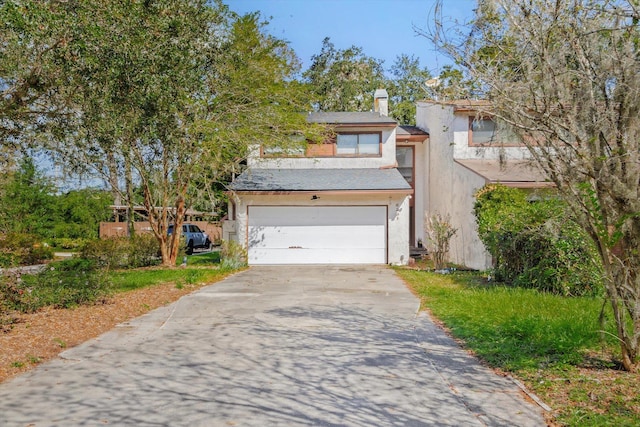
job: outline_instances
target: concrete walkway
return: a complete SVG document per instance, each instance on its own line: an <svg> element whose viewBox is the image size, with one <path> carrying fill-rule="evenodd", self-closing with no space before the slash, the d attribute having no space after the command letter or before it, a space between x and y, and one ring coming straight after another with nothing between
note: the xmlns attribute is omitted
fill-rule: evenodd
<svg viewBox="0 0 640 427"><path fill-rule="evenodd" d="M540 408L525 401L516 385L483 367L461 350L423 314L416 315L419 303L393 271L382 266L306 266L302 267L255 267L118 327L103 336L62 353L62 357L0 385L0 426L407 426L440 425L471 426L545 426Z"/></svg>

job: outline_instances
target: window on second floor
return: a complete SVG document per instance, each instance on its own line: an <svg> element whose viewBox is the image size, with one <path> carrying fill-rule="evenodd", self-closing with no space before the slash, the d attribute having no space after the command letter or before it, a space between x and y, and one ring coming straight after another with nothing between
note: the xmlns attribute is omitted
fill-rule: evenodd
<svg viewBox="0 0 640 427"><path fill-rule="evenodd" d="M414 146L397 146L396 149L396 160L398 164L397 169L405 179L413 188L414 184Z"/></svg>
<svg viewBox="0 0 640 427"><path fill-rule="evenodd" d="M306 145L306 141L304 135L300 134L293 134L286 139L275 145L261 146L261 157L302 157L305 155Z"/></svg>
<svg viewBox="0 0 640 427"><path fill-rule="evenodd" d="M336 140L336 155L369 156L373 156L380 155L381 151L381 133L342 133L337 135Z"/></svg>
<svg viewBox="0 0 640 427"><path fill-rule="evenodd" d="M480 118L474 117L469 117L469 145L474 146L479 146L497 144L516 145L520 145L519 140L507 124L487 117Z"/></svg>
<svg viewBox="0 0 640 427"><path fill-rule="evenodd" d="M262 147L262 157L300 157L304 156L305 152L305 147Z"/></svg>

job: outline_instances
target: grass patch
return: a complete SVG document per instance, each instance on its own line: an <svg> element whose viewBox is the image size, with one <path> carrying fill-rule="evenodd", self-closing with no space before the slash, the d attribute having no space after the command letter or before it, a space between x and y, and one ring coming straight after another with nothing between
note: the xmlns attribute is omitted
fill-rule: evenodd
<svg viewBox="0 0 640 427"><path fill-rule="evenodd" d="M190 256L187 256L187 266L209 266L216 265L220 263L220 251L212 251L199 254L201 253L196 253Z"/></svg>
<svg viewBox="0 0 640 427"><path fill-rule="evenodd" d="M140 270L126 270L113 272L109 274L116 292L124 292L160 284L172 282L180 286L209 282L214 282L229 274L229 270L215 269L206 269L194 267L188 267L179 269L167 269L159 268Z"/></svg>
<svg viewBox="0 0 640 427"><path fill-rule="evenodd" d="M34 364L39 364L42 360L40 357L31 355L27 355L27 357L29 361L29 363Z"/></svg>
<svg viewBox="0 0 640 427"><path fill-rule="evenodd" d="M601 299L590 297L568 298L540 292L530 289L515 288L486 283L479 274L465 272L443 275L428 272L398 269L398 274L403 277L435 317L442 321L455 337L491 366L511 373L522 380L548 404L554 408L555 422L565 425L638 425L640 421L640 398L637 392L640 382L638 375L619 371L614 360L617 350L614 325L607 314L605 340L602 339L601 326L598 319L603 303Z"/></svg>

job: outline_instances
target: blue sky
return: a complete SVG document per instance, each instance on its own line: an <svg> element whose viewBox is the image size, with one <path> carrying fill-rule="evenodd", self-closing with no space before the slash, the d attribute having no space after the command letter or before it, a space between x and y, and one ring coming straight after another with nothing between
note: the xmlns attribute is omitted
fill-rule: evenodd
<svg viewBox="0 0 640 427"><path fill-rule="evenodd" d="M433 75L438 74L441 67L450 63L446 58L436 53L427 39L416 35L413 26L426 28L433 19L433 8L436 0L225 0L232 11L242 14L260 10L265 18L271 17L268 28L270 33L288 41L302 61L303 70L309 67L312 55L319 54L324 37L329 37L337 49L345 49L353 45L361 47L366 55L383 60L385 69L389 68L394 62L397 56L404 53L418 57L422 66L426 66ZM476 6L476 0L443 0L443 15L462 21L469 20L473 15L473 10Z"/></svg>

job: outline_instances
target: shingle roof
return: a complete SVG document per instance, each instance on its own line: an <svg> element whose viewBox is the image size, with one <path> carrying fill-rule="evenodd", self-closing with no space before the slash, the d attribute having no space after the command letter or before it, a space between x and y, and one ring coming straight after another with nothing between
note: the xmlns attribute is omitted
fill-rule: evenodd
<svg viewBox="0 0 640 427"><path fill-rule="evenodd" d="M396 125L397 123L394 119L380 114L376 112L313 112L308 114L307 121L311 123L338 124L381 124Z"/></svg>
<svg viewBox="0 0 640 427"><path fill-rule="evenodd" d="M411 191L410 185L394 167L390 169L251 169L247 170L237 177L230 187L236 191L340 191L363 190L367 191L384 190L404 190Z"/></svg>
<svg viewBox="0 0 640 427"><path fill-rule="evenodd" d="M404 125L400 125L396 130L396 135L414 135L427 136L430 134L417 126Z"/></svg>

